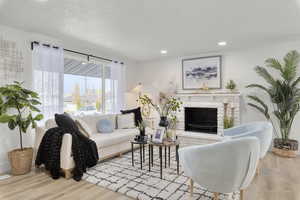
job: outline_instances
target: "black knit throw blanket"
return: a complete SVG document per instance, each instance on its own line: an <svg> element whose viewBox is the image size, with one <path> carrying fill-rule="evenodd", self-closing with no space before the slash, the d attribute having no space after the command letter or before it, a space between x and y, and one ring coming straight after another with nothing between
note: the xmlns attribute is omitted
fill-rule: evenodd
<svg viewBox="0 0 300 200"><path fill-rule="evenodd" d="M44 164L47 171L49 171L53 179L58 179L60 176L60 152L62 143L62 139L64 134L68 133L72 135L72 155L75 163L75 167L72 172L74 181L80 181L82 177L84 172L86 172L86 168L92 167L96 165L99 158L97 148L95 142L91 140L78 131L71 131L67 129L59 127L55 127L47 130L43 138L39 147L35 163L37 167Z"/></svg>

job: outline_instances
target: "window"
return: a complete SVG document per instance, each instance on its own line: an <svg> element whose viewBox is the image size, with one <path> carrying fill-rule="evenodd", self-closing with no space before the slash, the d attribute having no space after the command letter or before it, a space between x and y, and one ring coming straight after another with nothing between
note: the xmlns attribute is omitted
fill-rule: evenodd
<svg viewBox="0 0 300 200"><path fill-rule="evenodd" d="M64 111L75 115L85 113L83 114L92 113L111 113L115 112L114 105L117 100L116 90L118 82L117 80L112 80L110 68L108 64L102 63L88 63L84 62L71 58L65 58L64 81Z"/></svg>

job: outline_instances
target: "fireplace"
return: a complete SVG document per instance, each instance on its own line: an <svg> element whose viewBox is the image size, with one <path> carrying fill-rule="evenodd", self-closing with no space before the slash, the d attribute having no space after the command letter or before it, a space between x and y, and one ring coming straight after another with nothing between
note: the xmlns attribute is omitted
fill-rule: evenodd
<svg viewBox="0 0 300 200"><path fill-rule="evenodd" d="M202 132L202 133L217 134L218 130L218 109L216 108L196 107L186 107L184 108L185 122L185 131Z"/></svg>

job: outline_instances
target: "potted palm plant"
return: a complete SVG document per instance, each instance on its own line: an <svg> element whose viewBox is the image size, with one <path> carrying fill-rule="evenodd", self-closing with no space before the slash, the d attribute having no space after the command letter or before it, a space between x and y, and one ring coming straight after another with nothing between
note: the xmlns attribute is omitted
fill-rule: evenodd
<svg viewBox="0 0 300 200"><path fill-rule="evenodd" d="M257 96L251 95L247 96L255 103L250 103L248 104L264 114L265 117L272 122L275 131L276 137L274 140L274 145L273 152L278 155L286 157L295 157L298 149L298 141L290 139L291 128L295 117L300 109L300 90L299 88L300 78L297 74L298 65L300 60L300 54L296 51L291 51L285 55L282 62L274 58L270 58L265 61L266 67L257 66L255 70L268 84L268 86L264 86L259 84L251 84L246 87L251 88L257 88L264 91L269 96L273 110L271 111L266 103L262 99ZM279 78L272 77L267 68L276 70L280 74Z"/></svg>
<svg viewBox="0 0 300 200"><path fill-rule="evenodd" d="M36 122L43 118L43 114L37 114L33 117L33 113L39 113L40 111L36 106L40 104L38 94L30 90L23 88L22 83L16 82L12 83L14 84L9 84L3 87L0 87L0 123L7 123L10 130L15 130L13 129L18 128L20 139L20 148L8 152L8 155L11 166L11 173L14 175L19 175L28 173L31 169L33 153L33 149L23 147L22 134L27 132L29 127L36 128Z"/></svg>

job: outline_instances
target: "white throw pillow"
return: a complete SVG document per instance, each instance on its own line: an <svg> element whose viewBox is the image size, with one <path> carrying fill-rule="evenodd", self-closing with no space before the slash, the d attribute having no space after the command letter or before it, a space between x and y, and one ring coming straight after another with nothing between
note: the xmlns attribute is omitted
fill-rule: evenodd
<svg viewBox="0 0 300 200"><path fill-rule="evenodd" d="M81 132L85 135L90 138L92 134L92 130L91 129L87 123L80 119L76 119L75 122Z"/></svg>
<svg viewBox="0 0 300 200"><path fill-rule="evenodd" d="M135 125L134 117L134 113L130 113L128 114L121 114L117 116L117 121L118 129L126 129L133 128L137 127Z"/></svg>

